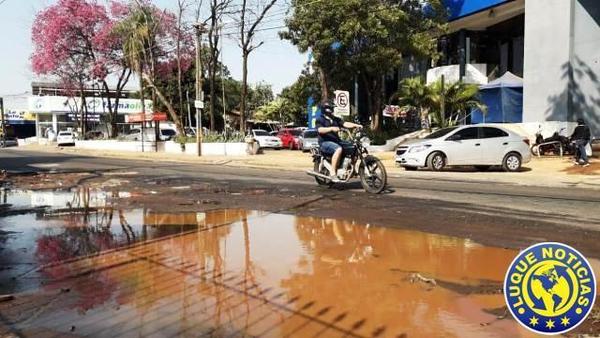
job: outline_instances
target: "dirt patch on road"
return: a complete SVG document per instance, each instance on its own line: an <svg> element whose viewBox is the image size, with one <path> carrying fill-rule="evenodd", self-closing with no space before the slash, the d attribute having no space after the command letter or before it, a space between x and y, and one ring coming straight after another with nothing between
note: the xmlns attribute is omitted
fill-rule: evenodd
<svg viewBox="0 0 600 338"><path fill-rule="evenodd" d="M588 166L573 165L572 167L569 167L563 170L562 171L572 175L600 175L600 161L594 161Z"/></svg>

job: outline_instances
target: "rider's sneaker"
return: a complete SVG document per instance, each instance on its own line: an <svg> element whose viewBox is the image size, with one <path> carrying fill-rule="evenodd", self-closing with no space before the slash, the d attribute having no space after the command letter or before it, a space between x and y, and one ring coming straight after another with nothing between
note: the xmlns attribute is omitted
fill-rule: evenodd
<svg viewBox="0 0 600 338"><path fill-rule="evenodd" d="M331 175L329 179L334 183L339 183L340 181L340 180L337 175Z"/></svg>
<svg viewBox="0 0 600 338"><path fill-rule="evenodd" d="M584 167L586 167L590 165L590 163L585 163L581 165Z"/></svg>

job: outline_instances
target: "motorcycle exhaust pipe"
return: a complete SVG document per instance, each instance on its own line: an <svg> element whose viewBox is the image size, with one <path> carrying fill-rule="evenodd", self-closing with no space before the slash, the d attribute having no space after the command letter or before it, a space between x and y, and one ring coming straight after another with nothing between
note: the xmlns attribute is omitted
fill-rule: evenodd
<svg viewBox="0 0 600 338"><path fill-rule="evenodd" d="M307 170L306 173L311 176L315 176L323 179L330 180L331 180L331 177L325 175L309 170Z"/></svg>

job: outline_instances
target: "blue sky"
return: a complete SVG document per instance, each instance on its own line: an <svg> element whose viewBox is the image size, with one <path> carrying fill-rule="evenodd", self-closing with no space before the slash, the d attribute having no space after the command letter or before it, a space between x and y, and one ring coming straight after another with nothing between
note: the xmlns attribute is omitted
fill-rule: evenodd
<svg viewBox="0 0 600 338"><path fill-rule="evenodd" d="M52 0L6 0L0 7L0 42L2 46L0 50L0 95L6 95L23 93L30 90L30 83L34 77L32 73L29 60L32 49L30 34L32 23L37 12L53 2ZM259 33L259 38L265 41L264 45L250 56L249 65L249 82L254 83L262 81L272 84L276 93L286 86L293 83L298 76L307 57L300 54L294 46L285 41L281 41L277 35L277 30L267 30ZM234 78L241 79L241 54L235 41L227 40L224 45L223 54L224 62L230 70ZM273 14L264 25L264 27L282 26L282 7L273 9ZM177 0L154 0L155 4L162 8L174 8ZM225 24L233 19L225 19Z"/></svg>

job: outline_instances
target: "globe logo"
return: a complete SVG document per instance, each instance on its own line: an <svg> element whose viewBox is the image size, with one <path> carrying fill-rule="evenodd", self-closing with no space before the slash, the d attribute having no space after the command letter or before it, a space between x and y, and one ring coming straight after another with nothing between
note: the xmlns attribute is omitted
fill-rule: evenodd
<svg viewBox="0 0 600 338"><path fill-rule="evenodd" d="M596 293L596 283L594 273L586 258L573 248L561 243L541 243L530 247L523 251L514 259L507 272L504 284L504 292L507 306L517 321L528 329L537 333L552 335L568 332L583 322L593 307Z"/></svg>

